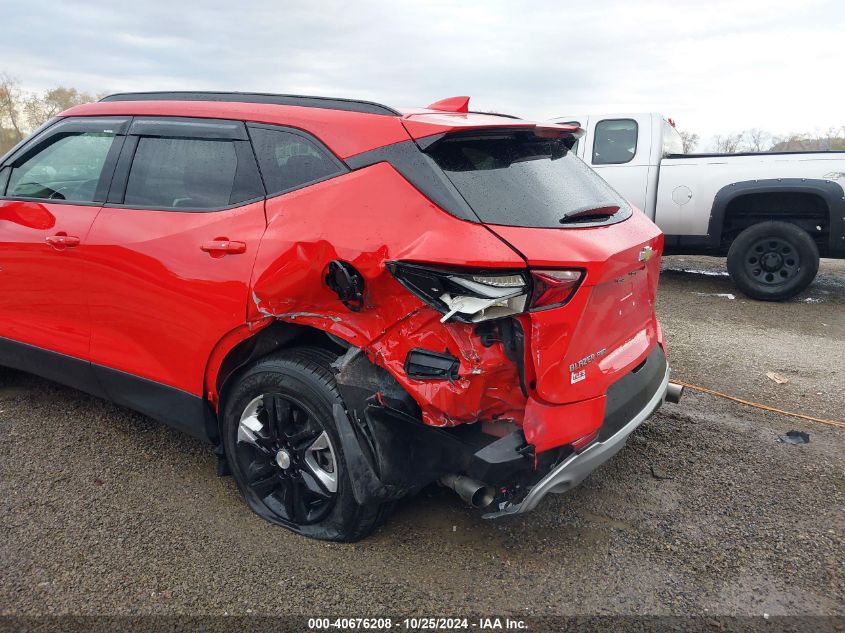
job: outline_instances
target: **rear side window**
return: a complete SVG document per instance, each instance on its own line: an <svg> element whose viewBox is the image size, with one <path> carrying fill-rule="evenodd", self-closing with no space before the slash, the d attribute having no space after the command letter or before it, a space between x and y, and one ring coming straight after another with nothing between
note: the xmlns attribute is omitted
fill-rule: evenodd
<svg viewBox="0 0 845 633"><path fill-rule="evenodd" d="M620 220L630 216L630 208L609 185L570 151L561 140L536 138L533 133L501 138L459 138L443 140L430 150L429 154L448 177L482 222L512 226L554 228L583 222L602 223Z"/></svg>
<svg viewBox="0 0 845 633"><path fill-rule="evenodd" d="M681 154L685 153L683 145L683 141L678 131L664 119L662 122L662 155L665 156Z"/></svg>
<svg viewBox="0 0 845 633"><path fill-rule="evenodd" d="M336 159L306 137L286 131L255 127L250 127L249 132L252 139L261 172L268 195L277 194L332 177L345 171Z"/></svg>
<svg viewBox="0 0 845 633"><path fill-rule="evenodd" d="M9 179L6 196L15 197L86 203L93 202L102 170L114 138L114 133L82 133L62 136L42 150L12 169Z"/></svg>
<svg viewBox="0 0 845 633"><path fill-rule="evenodd" d="M256 168L243 158L242 152L250 150L246 141L217 140L193 138L140 137L128 178L124 202L128 206L168 209L211 210L229 207L261 195L250 172ZM238 152L238 143L243 147Z"/></svg>
<svg viewBox="0 0 845 633"><path fill-rule="evenodd" d="M598 122L594 129L594 137L592 161L593 165L623 164L631 161L636 153L638 133L638 126L635 120L629 119L609 119Z"/></svg>

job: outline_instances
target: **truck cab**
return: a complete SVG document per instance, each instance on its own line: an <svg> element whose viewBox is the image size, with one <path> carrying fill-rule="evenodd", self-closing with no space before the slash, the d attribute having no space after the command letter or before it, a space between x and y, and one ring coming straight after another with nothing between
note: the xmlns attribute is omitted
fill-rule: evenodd
<svg viewBox="0 0 845 633"><path fill-rule="evenodd" d="M659 225L666 235L665 248L667 254L702 254L727 257L730 276L744 294L759 300L782 300L797 295L815 279L820 257L845 258L845 151L714 154L684 154L681 138L672 121L657 113L625 113L604 115L567 115L553 119L557 124L576 123L586 131L575 149L577 155L628 200Z"/></svg>
<svg viewBox="0 0 845 633"><path fill-rule="evenodd" d="M611 114L598 116L584 115L554 119L561 123L576 123L586 131L575 149L578 156L613 186L625 198L654 220L659 168L661 160L666 154L683 154L683 148L680 136L673 126L659 114Z"/></svg>

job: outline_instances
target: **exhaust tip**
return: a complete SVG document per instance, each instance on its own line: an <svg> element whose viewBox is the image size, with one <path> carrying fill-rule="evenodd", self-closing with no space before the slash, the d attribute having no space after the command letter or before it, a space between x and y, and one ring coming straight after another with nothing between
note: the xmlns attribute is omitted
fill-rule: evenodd
<svg viewBox="0 0 845 633"><path fill-rule="evenodd" d="M672 403L679 403L683 395L684 391L684 386L680 384L676 383L670 382L667 387L666 396L666 401Z"/></svg>
<svg viewBox="0 0 845 633"><path fill-rule="evenodd" d="M456 492L465 502L474 507L482 509L491 505L495 497L496 491L494 487L490 486L466 476L453 474L443 476L440 480L440 483Z"/></svg>
<svg viewBox="0 0 845 633"><path fill-rule="evenodd" d="M495 489L491 486L483 486L478 489L472 497L471 504L474 507L482 509L491 505L495 496Z"/></svg>

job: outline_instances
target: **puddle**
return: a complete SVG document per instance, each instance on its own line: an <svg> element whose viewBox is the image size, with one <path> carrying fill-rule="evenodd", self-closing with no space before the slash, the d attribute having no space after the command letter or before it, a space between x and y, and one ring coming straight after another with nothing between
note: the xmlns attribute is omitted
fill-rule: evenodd
<svg viewBox="0 0 845 633"><path fill-rule="evenodd" d="M665 267L662 272L672 272L690 274L704 275L709 276L728 277L729 273L725 271L704 270L696 269L679 268L671 267Z"/></svg>
<svg viewBox="0 0 845 633"><path fill-rule="evenodd" d="M695 295L700 296L709 296L725 298L732 300L736 298L734 294L730 293L706 293L696 292Z"/></svg>

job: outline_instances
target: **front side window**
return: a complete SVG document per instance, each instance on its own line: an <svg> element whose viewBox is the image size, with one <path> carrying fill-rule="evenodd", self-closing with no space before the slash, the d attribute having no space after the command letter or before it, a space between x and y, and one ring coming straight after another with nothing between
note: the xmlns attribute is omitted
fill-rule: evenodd
<svg viewBox="0 0 845 633"><path fill-rule="evenodd" d="M7 197L15 197L86 203L93 202L103 167L114 139L114 134L106 132L93 132L62 136L42 150L12 169L6 191Z"/></svg>
<svg viewBox="0 0 845 633"><path fill-rule="evenodd" d="M238 157L234 141L186 138L140 137L128 178L124 202L127 206L169 209L192 209L207 210L224 208L245 200L236 182L238 171Z"/></svg>
<svg viewBox="0 0 845 633"><path fill-rule="evenodd" d="M597 165L622 164L630 162L636 154L638 131L637 122L631 119L609 119L598 122L594 129L594 136L592 164Z"/></svg>
<svg viewBox="0 0 845 633"><path fill-rule="evenodd" d="M0 169L0 195L5 195L6 187L11 170L10 165Z"/></svg>
<svg viewBox="0 0 845 633"><path fill-rule="evenodd" d="M304 136L280 130L253 127L249 129L268 195L272 195L293 189L328 178L343 171L339 164L322 149Z"/></svg>

